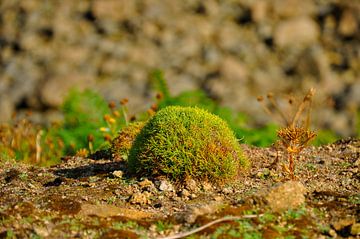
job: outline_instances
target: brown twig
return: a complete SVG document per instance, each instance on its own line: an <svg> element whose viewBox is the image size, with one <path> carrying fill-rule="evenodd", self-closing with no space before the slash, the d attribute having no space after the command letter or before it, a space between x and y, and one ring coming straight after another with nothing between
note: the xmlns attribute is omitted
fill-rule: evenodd
<svg viewBox="0 0 360 239"><path fill-rule="evenodd" d="M203 230L215 224L226 221L230 221L237 220L246 219L255 218L263 216L263 214L258 214L260 215L252 215L234 216L229 216L221 218L218 219L210 222L202 226L189 231L183 232L170 236L159 238L160 239L176 239L183 238L190 235L194 234Z"/></svg>

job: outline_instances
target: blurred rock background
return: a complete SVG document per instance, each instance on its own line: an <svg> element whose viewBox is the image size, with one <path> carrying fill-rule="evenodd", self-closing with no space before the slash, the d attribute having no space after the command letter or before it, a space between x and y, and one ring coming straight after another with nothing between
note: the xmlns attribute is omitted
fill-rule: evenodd
<svg viewBox="0 0 360 239"><path fill-rule="evenodd" d="M131 0L0 0L0 121L10 120L13 113L32 109L36 120L43 122L58 118L57 111L69 89L73 87L95 89L109 100L118 100L125 97L130 98L130 109L134 112L147 109L153 98L153 93L149 87L149 73L156 68L163 70L173 94L188 90L201 88L222 104L250 115L253 124L264 124L270 120L256 101L256 97L271 91L276 95L303 94L311 87L315 87L317 91L314 104L313 119L316 128L328 128L343 136L354 135L360 108L360 1L348 0L221 0Z"/></svg>

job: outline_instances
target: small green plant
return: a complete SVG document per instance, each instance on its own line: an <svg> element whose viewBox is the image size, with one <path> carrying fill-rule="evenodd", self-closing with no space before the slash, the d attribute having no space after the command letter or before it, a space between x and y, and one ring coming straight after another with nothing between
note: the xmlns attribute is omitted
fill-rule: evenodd
<svg viewBox="0 0 360 239"><path fill-rule="evenodd" d="M287 220L293 219L295 220L300 218L306 214L306 208L304 207L302 207L298 209L290 209L287 211L286 211L284 215Z"/></svg>
<svg viewBox="0 0 360 239"><path fill-rule="evenodd" d="M0 125L0 160L13 160L40 165L47 165L58 162L61 155L61 150L63 146L63 140L53 137L50 130L42 128L41 126L33 123L25 117L21 119L13 119L13 121L9 123L4 123Z"/></svg>
<svg viewBox="0 0 360 239"><path fill-rule="evenodd" d="M174 225L170 222L159 221L155 224L156 226L156 230L159 232L163 232L172 228L173 226Z"/></svg>
<svg viewBox="0 0 360 239"><path fill-rule="evenodd" d="M88 90L81 92L74 89L69 93L64 102L62 108L64 115L64 121L58 129L53 133L63 139L65 147L65 154L75 154L75 152L83 148L88 148L88 135L91 135L93 147L97 148L104 143L102 133L98 130L106 124L106 122L103 118L103 116L110 113L107 102L95 92Z"/></svg>
<svg viewBox="0 0 360 239"><path fill-rule="evenodd" d="M281 128L277 131L277 135L279 139L279 144L282 149L287 153L288 158L289 166L283 165L284 170L290 175L291 179L295 179L294 171L295 169L294 162L302 150L307 147L308 143L316 137L316 135L313 131L309 130L310 122L310 114L312 99L315 93L315 89L310 89L303 99L301 103L297 107L297 109L293 117L289 118L286 114L278 105L273 96L270 92L267 97L272 106L277 112L283 121L285 126ZM308 107L307 113L305 117L305 120L301 121L300 119L307 105ZM272 115L271 110L264 104L262 104L265 111ZM259 102L263 103L263 97L258 97ZM293 105L294 100L290 99L288 104Z"/></svg>
<svg viewBox="0 0 360 239"><path fill-rule="evenodd" d="M235 177L238 173L241 166L248 166L248 161L243 156L238 143L233 133L222 119L202 109L190 107L169 106L156 113L147 123L136 138L129 155L129 168L132 173L140 175L166 175L175 180L181 180L187 177L192 177L196 179L203 179L207 178L216 181L224 181Z"/></svg>

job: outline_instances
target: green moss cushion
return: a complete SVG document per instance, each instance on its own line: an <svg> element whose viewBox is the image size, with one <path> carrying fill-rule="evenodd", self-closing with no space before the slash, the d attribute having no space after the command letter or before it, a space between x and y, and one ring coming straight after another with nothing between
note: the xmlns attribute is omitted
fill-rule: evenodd
<svg viewBox="0 0 360 239"><path fill-rule="evenodd" d="M241 167L245 167L248 163L241 151L238 143L233 133L222 119L202 109L190 107L171 106L163 109L156 113L148 122L136 138L130 151L128 164L130 171L138 176L151 176L165 175L176 181L181 180L189 176L195 179L206 179L218 181L226 181L235 177L238 173Z"/></svg>

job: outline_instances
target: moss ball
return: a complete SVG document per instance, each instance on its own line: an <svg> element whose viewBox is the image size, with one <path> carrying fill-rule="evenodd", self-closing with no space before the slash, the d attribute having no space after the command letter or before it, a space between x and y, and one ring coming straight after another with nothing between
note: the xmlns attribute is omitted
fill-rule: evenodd
<svg viewBox="0 0 360 239"><path fill-rule="evenodd" d="M207 179L216 182L222 182L231 180L236 176L241 168L248 166L248 161L243 155L237 140L225 121L218 117L202 109L191 107L169 106L156 113L147 123L136 138L130 151L128 164L130 172L143 176L159 176L164 175L175 181L181 181L188 177L196 179Z"/></svg>

